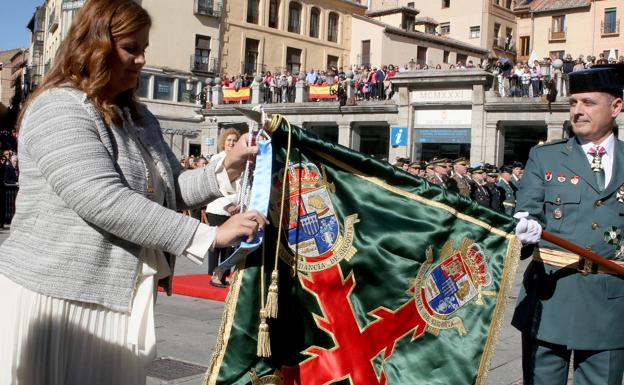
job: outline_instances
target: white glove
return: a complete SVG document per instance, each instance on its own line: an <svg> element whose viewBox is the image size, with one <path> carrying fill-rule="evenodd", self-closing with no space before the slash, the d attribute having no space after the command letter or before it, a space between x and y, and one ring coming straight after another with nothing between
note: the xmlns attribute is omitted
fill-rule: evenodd
<svg viewBox="0 0 624 385"><path fill-rule="evenodd" d="M516 235L523 245L532 244L538 243L541 239L542 229L541 225L535 220L526 218L530 215L526 212L519 212L514 215L514 218L519 219L519 221L516 226L515 231Z"/></svg>

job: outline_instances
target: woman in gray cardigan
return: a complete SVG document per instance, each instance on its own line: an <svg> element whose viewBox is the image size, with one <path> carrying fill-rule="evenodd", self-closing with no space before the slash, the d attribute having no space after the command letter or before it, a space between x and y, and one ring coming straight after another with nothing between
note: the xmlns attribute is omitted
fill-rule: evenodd
<svg viewBox="0 0 624 385"><path fill-rule="evenodd" d="M5 312L0 319L0 384L102 384L145 384L144 365L155 357L153 306L156 280L172 274L163 252L176 256L184 255L200 263L210 248L232 245L242 238L249 238L266 224L266 219L256 211L235 215L218 228L204 225L195 219L176 213L180 209L201 206L234 190L231 182L239 176L245 162L256 150L242 139L223 161L201 169L184 171L164 141L157 121L147 109L136 102L134 95L148 42L150 16L133 0L89 0L81 9L60 49L53 68L42 85L29 100L22 116L19 138L21 172L19 192L10 236L0 247L0 305Z"/></svg>

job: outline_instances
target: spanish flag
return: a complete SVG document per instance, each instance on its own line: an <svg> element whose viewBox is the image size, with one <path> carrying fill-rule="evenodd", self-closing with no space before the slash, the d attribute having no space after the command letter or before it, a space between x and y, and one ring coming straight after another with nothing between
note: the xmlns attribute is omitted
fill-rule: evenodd
<svg viewBox="0 0 624 385"><path fill-rule="evenodd" d="M339 85L330 85L325 84L321 85L311 85L309 88L309 99L335 99L336 97L335 91L336 92Z"/></svg>
<svg viewBox="0 0 624 385"><path fill-rule="evenodd" d="M223 88L223 100L228 102L233 101L245 101L250 99L250 87L241 87L238 91L233 87Z"/></svg>
<svg viewBox="0 0 624 385"><path fill-rule="evenodd" d="M269 214L271 225L266 228L264 247L249 256L236 273L229 293L218 339L205 383L209 385L280 384L288 385L363 384L394 384L463 385L484 384L498 331L503 320L505 305L518 262L521 245L514 234L515 220L385 163L333 143L326 142L313 134L283 122L280 129L273 134L274 161Z"/></svg>

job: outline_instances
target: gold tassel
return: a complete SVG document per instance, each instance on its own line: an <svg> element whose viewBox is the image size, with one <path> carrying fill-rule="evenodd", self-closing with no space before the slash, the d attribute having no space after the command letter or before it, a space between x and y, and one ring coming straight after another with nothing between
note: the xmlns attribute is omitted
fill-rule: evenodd
<svg viewBox="0 0 624 385"><path fill-rule="evenodd" d="M260 312L260 322L258 335L257 356L260 357L270 357L271 353L269 333L269 327L267 323L266 311L263 308Z"/></svg>
<svg viewBox="0 0 624 385"><path fill-rule="evenodd" d="M273 318L273 319L277 318L278 312L278 271L274 270L271 275L271 281L270 285L268 289L267 301L265 309L268 318Z"/></svg>

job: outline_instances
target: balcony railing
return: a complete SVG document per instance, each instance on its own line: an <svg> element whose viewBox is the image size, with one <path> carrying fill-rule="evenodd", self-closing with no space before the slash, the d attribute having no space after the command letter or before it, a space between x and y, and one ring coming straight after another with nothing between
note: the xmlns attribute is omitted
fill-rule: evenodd
<svg viewBox="0 0 624 385"><path fill-rule="evenodd" d="M604 35L615 35L619 34L620 27L620 23L619 18L618 20L610 22L601 21L601 34Z"/></svg>
<svg viewBox="0 0 624 385"><path fill-rule="evenodd" d="M218 59L214 57L210 57L191 55L190 58L190 70L193 72L210 73L214 73L218 72L219 63Z"/></svg>
<svg viewBox="0 0 624 385"><path fill-rule="evenodd" d="M556 30L556 31L549 28L549 40L552 41L561 41L566 40L566 30L568 29L564 28L563 30Z"/></svg>
<svg viewBox="0 0 624 385"><path fill-rule="evenodd" d="M222 4L221 2L216 2L212 0L195 0L194 5L194 13L197 15L209 16L218 18L221 16Z"/></svg>

